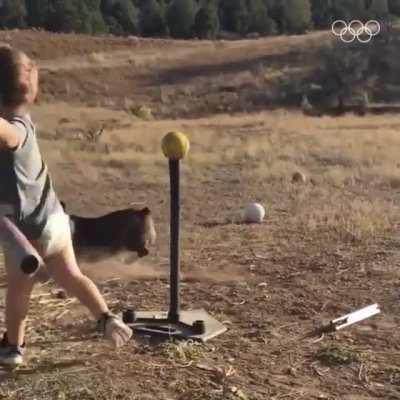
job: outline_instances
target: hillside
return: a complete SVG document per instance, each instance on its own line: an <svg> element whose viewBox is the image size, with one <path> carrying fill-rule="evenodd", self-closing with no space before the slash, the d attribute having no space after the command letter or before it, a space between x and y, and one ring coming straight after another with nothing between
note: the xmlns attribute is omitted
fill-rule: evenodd
<svg viewBox="0 0 400 400"><path fill-rule="evenodd" d="M0 38L28 50L30 54L39 59L42 69L43 101L66 101L87 106L104 106L116 109L128 109L133 106L145 105L150 107L158 117L191 116L219 112L247 110L268 106L278 95L280 81L291 79L291 75L304 75L303 66L304 57L311 57L321 43L320 39L328 35L317 33L305 40L301 37L262 39L258 41L223 42L191 41L175 41L131 38L127 39L96 39L85 36L57 35L53 36L40 32L0 33Z"/></svg>
<svg viewBox="0 0 400 400"><path fill-rule="evenodd" d="M323 64L331 65L330 57L348 57L349 49L339 45L330 33L313 33L306 36L294 36L232 42L180 41L129 38L125 39L109 38L93 38L86 36L58 34L54 36L43 32L18 32L0 33L0 39L21 47L39 60L42 68L42 102L62 101L92 107L96 106L129 111L141 106L148 106L157 118L166 118L204 116L215 113L264 110L279 107L299 107L302 95L311 83L322 83L335 76L341 68L346 68L346 74L353 74L367 62L364 81L373 81L373 86L368 89L372 101L396 102L400 101L400 82L398 76L398 57L394 56L399 45L399 33L397 29L391 33L389 43L384 35L372 45L358 46L347 67L339 65L336 70L327 71Z"/></svg>

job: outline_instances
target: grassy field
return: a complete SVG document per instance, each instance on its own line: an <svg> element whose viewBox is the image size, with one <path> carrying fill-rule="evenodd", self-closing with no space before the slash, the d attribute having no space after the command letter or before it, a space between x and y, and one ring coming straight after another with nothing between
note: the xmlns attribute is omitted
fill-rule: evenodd
<svg viewBox="0 0 400 400"><path fill-rule="evenodd" d="M83 270L97 282L114 312L132 305L139 309L163 309L167 308L169 208L167 163L159 147L163 134L175 128L187 133L192 149L183 167L182 295L184 308L204 308L229 327L226 333L205 345L191 343L151 345L140 340L116 352L95 335L94 324L84 309L73 299L60 299L53 283L35 289L28 324L28 364L17 372L0 371L0 399L41 399L279 400L319 399L340 400L395 399L400 397L399 315L400 239L399 233L400 165L398 157L400 121L398 115L309 118L294 110L261 111L255 106L236 110L237 104L247 104L242 96L257 75L273 79L281 62L288 66L282 76L305 72L296 68L297 53L322 44L326 34L233 43L183 42L123 39L102 39L41 33L9 32L0 36L37 56L43 68L43 97L33 111L44 156L52 172L57 190L71 212L93 215L123 207L147 204L154 214L160 239L149 257L142 262L127 263L122 257L97 264L82 264ZM322 338L304 336L323 320L330 319L375 302L381 304L383 314L351 329ZM251 200L266 205L267 219L260 225L238 224L241 208ZM139 106L149 107L154 113L150 119L137 112ZM306 183L292 183L293 173L305 173ZM221 110L215 108L222 97L228 99ZM219 97L206 103L203 98L217 93ZM263 56L263 64L253 61ZM104 127L100 139L95 135Z"/></svg>

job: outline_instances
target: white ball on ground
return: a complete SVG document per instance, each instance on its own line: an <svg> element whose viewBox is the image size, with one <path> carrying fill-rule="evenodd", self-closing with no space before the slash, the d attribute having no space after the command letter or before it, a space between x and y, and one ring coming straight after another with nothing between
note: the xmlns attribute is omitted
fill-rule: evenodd
<svg viewBox="0 0 400 400"><path fill-rule="evenodd" d="M245 208L243 212L243 221L246 223L261 223L264 219L266 214L265 209L261 204L257 203L249 203Z"/></svg>

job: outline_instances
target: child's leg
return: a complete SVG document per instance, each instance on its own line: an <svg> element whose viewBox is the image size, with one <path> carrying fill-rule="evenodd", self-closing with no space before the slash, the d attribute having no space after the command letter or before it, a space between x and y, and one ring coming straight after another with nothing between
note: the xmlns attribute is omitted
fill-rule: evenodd
<svg viewBox="0 0 400 400"><path fill-rule="evenodd" d="M49 272L57 284L64 288L70 295L75 297L85 306L89 309L94 318L99 319L103 316L102 315L109 312L108 308L103 298L98 289L92 281L82 273L78 266L71 241L69 240L63 250L45 258L45 262Z"/></svg>
<svg viewBox="0 0 400 400"><path fill-rule="evenodd" d="M30 297L34 284L34 280L23 274L21 269L11 264L5 250L5 262L7 278L7 285L8 285L6 297L5 321L7 329L8 344L21 346L24 342L25 319L29 308L29 303Z"/></svg>
<svg viewBox="0 0 400 400"><path fill-rule="evenodd" d="M132 335L132 330L118 318L110 314L107 306L103 298L98 289L92 281L82 273L78 266L73 247L71 234L70 230L69 219L65 214L56 214L50 217L41 237L38 241L35 241L36 247L43 258L49 273L57 283L62 287L71 295L77 298L83 305L87 307L95 319L99 320L102 324L102 328L106 337L114 342L115 346L120 346L129 340Z"/></svg>
<svg viewBox="0 0 400 400"><path fill-rule="evenodd" d="M60 251L51 256L45 257L45 261L50 274L59 285L68 291L67 292L77 298L83 305L87 307L92 314L101 324L101 328L106 338L112 341L116 347L122 346L132 337L132 330L118 318L110 314L107 306L101 294L93 282L81 272L77 264L71 240L69 240L67 245Z"/></svg>
<svg viewBox="0 0 400 400"><path fill-rule="evenodd" d="M93 316L98 320L105 313L109 312L106 304L99 291L92 281L81 272L78 266L73 247L71 234L69 217L64 213L58 213L50 216L40 238L31 242L42 257L46 265L48 272L58 285L62 287L72 296L77 298L83 305L87 307Z"/></svg>

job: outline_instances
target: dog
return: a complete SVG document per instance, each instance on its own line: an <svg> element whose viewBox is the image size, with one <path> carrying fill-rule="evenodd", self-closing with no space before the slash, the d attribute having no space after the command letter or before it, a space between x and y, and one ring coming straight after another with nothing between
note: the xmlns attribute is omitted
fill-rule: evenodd
<svg viewBox="0 0 400 400"><path fill-rule="evenodd" d="M129 208L116 211L97 217L90 218L76 215L70 215L71 232L73 240L74 247L78 255L88 251L101 253L102 252L112 255L122 251L136 252L139 258L149 255L149 246L155 244L156 238L156 232L152 215L150 208L146 207L139 210ZM61 202L66 213L66 203Z"/></svg>

